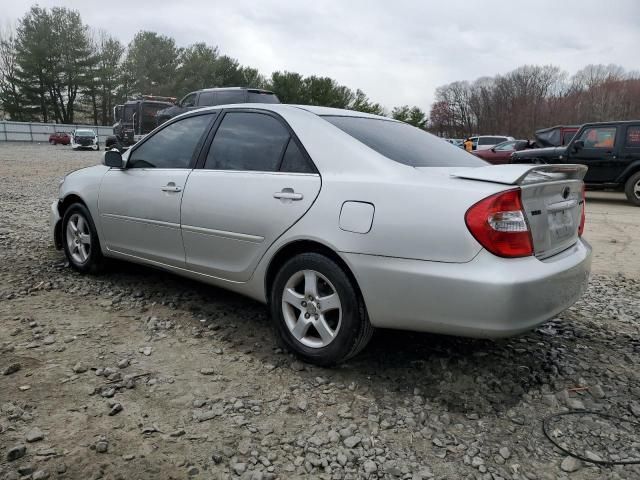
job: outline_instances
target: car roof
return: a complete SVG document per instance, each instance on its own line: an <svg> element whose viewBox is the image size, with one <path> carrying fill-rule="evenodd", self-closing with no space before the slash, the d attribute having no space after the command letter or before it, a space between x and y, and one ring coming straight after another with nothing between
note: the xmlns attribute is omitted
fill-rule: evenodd
<svg viewBox="0 0 640 480"><path fill-rule="evenodd" d="M319 116L333 116L352 117L367 118L397 122L402 123L392 118L352 110L308 105L288 104L243 103L233 104L209 106L190 111L189 113L209 110L232 109L254 109L267 110L279 113L283 113L288 111L303 110Z"/></svg>
<svg viewBox="0 0 640 480"><path fill-rule="evenodd" d="M220 87L206 88L197 90L189 93L204 92L229 91L238 91L247 90L245 91L264 93L273 94L274 92L265 89L249 87L239 87Z"/></svg>

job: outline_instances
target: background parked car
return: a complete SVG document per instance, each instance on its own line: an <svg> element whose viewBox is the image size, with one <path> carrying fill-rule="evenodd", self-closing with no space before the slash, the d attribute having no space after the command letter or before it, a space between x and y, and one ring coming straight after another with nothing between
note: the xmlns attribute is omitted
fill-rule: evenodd
<svg viewBox="0 0 640 480"><path fill-rule="evenodd" d="M580 125L571 125L567 126L560 125L552 127L538 130L535 133L535 143L537 148L568 145L573 138L578 130L580 129Z"/></svg>
<svg viewBox="0 0 640 480"><path fill-rule="evenodd" d="M65 132L55 132L49 136L49 143L53 145L61 144L64 145L69 145L71 142L71 138L69 134Z"/></svg>
<svg viewBox="0 0 640 480"><path fill-rule="evenodd" d="M472 150L486 150L491 148L495 146L500 143L507 141L515 140L514 137L506 136L475 136L470 138L473 144Z"/></svg>
<svg viewBox="0 0 640 480"><path fill-rule="evenodd" d="M640 206L640 120L631 121L592 123L583 125L567 146L549 147L516 152L511 156L511 163L555 163L583 164L589 167L584 180L589 189L603 189L624 190L629 201L635 205Z"/></svg>
<svg viewBox="0 0 640 480"><path fill-rule="evenodd" d="M157 125L160 125L170 119L178 115L194 109L209 106L244 103L262 103L275 104L280 102L277 96L271 91L260 89L240 87L227 87L225 88L214 88L204 89L189 93L173 106L162 110L157 113Z"/></svg>
<svg viewBox="0 0 640 480"><path fill-rule="evenodd" d="M464 139L450 139L448 138L444 140L454 145L461 148L464 148L463 141L464 143Z"/></svg>
<svg viewBox="0 0 640 480"><path fill-rule="evenodd" d="M71 145L74 150L88 148L95 150L99 150L99 146L98 137L96 131L92 129L76 129L72 134L71 141Z"/></svg>
<svg viewBox="0 0 640 480"><path fill-rule="evenodd" d="M532 148L531 143L527 140L508 140L486 150L478 150L471 152L475 155L493 164L503 164L510 163L510 158L513 152Z"/></svg>

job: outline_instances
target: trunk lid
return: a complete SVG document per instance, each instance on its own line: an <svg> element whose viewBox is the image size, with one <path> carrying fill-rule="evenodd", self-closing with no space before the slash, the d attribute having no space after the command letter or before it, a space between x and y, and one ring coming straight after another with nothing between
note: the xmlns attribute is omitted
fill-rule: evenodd
<svg viewBox="0 0 640 480"><path fill-rule="evenodd" d="M516 165L512 164L463 169L452 172L451 176L464 179L517 186L521 189L521 198L526 217L532 236L535 256L542 260L568 248L577 241L583 205L582 195L583 179L588 167L581 165Z"/></svg>

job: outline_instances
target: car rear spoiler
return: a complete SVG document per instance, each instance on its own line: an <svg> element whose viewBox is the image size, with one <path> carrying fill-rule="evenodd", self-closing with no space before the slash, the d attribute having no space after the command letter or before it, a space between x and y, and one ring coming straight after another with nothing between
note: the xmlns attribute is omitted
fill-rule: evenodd
<svg viewBox="0 0 640 480"><path fill-rule="evenodd" d="M454 177L512 185L523 185L537 183L543 183L564 180L582 180L587 172L587 167L583 165L573 164L534 165L516 164L509 164L507 165L493 165L459 170L451 174Z"/></svg>

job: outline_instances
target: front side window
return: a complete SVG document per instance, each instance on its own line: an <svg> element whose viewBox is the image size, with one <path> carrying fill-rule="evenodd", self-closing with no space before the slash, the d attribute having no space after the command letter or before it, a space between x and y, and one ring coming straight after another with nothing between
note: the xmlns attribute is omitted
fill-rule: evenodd
<svg viewBox="0 0 640 480"><path fill-rule="evenodd" d="M583 140L585 148L612 148L615 142L616 128L614 127L589 127L584 130L581 135L579 140Z"/></svg>
<svg viewBox="0 0 640 480"><path fill-rule="evenodd" d="M192 93L184 97L182 101L181 102L181 106L185 108L191 107L195 106L196 98L196 93Z"/></svg>
<svg viewBox="0 0 640 480"><path fill-rule="evenodd" d="M440 138L420 129L404 123L385 119L345 116L321 116L326 120L368 147L391 160L413 167L472 167L488 165L486 162L447 142L443 142Z"/></svg>
<svg viewBox="0 0 640 480"><path fill-rule="evenodd" d="M152 135L131 153L127 164L128 168L189 168L196 148L212 119L212 113L185 118L170 124Z"/></svg>
<svg viewBox="0 0 640 480"><path fill-rule="evenodd" d="M625 146L628 148L640 148L640 126L631 126L627 128Z"/></svg>
<svg viewBox="0 0 640 480"><path fill-rule="evenodd" d="M285 149L288 144L290 136L288 131L276 118L264 114L245 112L229 112L224 117L216 133L207 156L204 168L222 170L265 171L277 171Z"/></svg>

